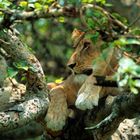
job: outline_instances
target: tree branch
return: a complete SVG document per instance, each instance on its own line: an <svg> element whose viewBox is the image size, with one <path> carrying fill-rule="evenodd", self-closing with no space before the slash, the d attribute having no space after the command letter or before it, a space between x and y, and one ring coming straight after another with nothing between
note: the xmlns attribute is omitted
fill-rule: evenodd
<svg viewBox="0 0 140 140"><path fill-rule="evenodd" d="M45 114L48 107L48 99L46 97L44 92L40 92L38 98L36 94L33 95L33 93L25 93L29 95L26 97L26 101L22 103L20 103L10 108L3 112L0 112L0 131L2 132L14 129L22 126L25 125L34 120L36 120L40 118L42 115L42 119Z"/></svg>
<svg viewBox="0 0 140 140"><path fill-rule="evenodd" d="M5 19L3 21L0 26L0 30L1 29L5 27L9 27L14 21L19 20L28 20L30 21L35 19L46 18L54 18L63 16L70 17L77 17L79 15L77 9L73 7L69 6L62 7L58 6L60 7L49 7L49 9L48 10L44 10L38 11L39 10L29 11L28 12L26 11L12 10L8 9L4 9L0 8L0 11L4 13L6 15L7 15Z"/></svg>
<svg viewBox="0 0 140 140"><path fill-rule="evenodd" d="M5 58L0 55L0 87L2 87L5 79L6 79L7 75L7 64L5 59L3 59Z"/></svg>
<svg viewBox="0 0 140 140"><path fill-rule="evenodd" d="M114 133L118 126L119 126L120 122L126 118L131 118L136 117L136 113L138 116L139 112L139 107L140 103L139 101L140 97L140 93L139 95L127 94L122 94L124 95L117 96L113 103L112 108L112 110L109 116L106 117L106 118L96 125L92 127L86 128L87 129L91 129L93 136L96 137L97 140L106 140L110 135Z"/></svg>
<svg viewBox="0 0 140 140"><path fill-rule="evenodd" d="M38 11L39 10L30 11L26 12L28 11L22 11L24 12L17 10L4 9L0 8L0 11L7 15L11 15L12 16L11 19L16 20L30 20L42 18L53 18L63 16L72 17L76 17L78 13L78 10L77 12L76 8L70 6L67 6L63 7L53 7L43 11L44 10Z"/></svg>
<svg viewBox="0 0 140 140"><path fill-rule="evenodd" d="M25 70L27 74L27 90L23 97L24 99L23 101L22 98L16 99L15 97L17 97L16 95L12 96L12 93L18 93L17 89L13 91L13 87L9 91L5 90L6 94L5 96L3 95L1 99L2 100L3 99L7 100L5 104L2 102L4 107L3 107L2 112L0 112L0 131L5 131L20 127L27 124L31 121L33 120L40 119L40 122L43 118L42 115L44 116L47 110L49 101L48 100L48 94L47 85L45 80L45 76L41 66L39 62L25 44L23 44L13 31L9 30L5 31L2 31L1 38L4 40L0 40L1 44L1 46L12 58L14 60L17 62L26 62L27 66L28 66L28 70ZM14 97L14 104L15 105L9 108L6 106L9 106L9 100L12 98L10 97ZM14 88L17 88L17 84L16 87ZM21 84L20 87L18 88L21 88ZM3 111L4 110L3 109L7 109Z"/></svg>
<svg viewBox="0 0 140 140"><path fill-rule="evenodd" d="M13 31L9 30L4 32L2 30L2 35L0 36L10 44L4 43L6 41L1 41L0 39L1 47L17 62L22 62L26 63L28 67L27 74L28 84L27 88L32 88L33 90L33 86L35 88L42 89L47 91L46 87L45 76L41 66L39 62L35 56L31 53L26 45L22 43Z"/></svg>
<svg viewBox="0 0 140 140"><path fill-rule="evenodd" d="M99 6L92 4L84 4L80 6L82 7L73 7L69 5L67 6L61 7L63 6L58 5L50 7L48 10L44 10L36 11L38 10L30 11L22 11L16 10L4 9L0 8L0 11L4 13L6 17L5 18L1 24L0 29L5 28L3 27L8 27L12 25L14 21L19 20L28 20L30 21L35 19L46 18L54 18L63 16L68 17L82 17L81 20L81 21L85 23L84 19L83 18L83 13L85 10L86 9L90 9L92 8L97 10L101 12L107 17L109 22L110 22L114 25L119 27L123 30L121 31L126 31L128 30L127 26L126 26L121 22L115 18L107 11Z"/></svg>

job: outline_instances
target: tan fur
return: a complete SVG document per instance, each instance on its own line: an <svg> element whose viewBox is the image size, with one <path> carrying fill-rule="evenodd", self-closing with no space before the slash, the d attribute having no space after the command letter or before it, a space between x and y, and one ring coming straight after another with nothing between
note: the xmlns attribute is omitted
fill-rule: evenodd
<svg viewBox="0 0 140 140"><path fill-rule="evenodd" d="M106 58L106 59L99 57L101 54L100 48L103 42L102 41L100 36L98 40L95 44L90 40L86 38L85 37L85 33L81 31L75 29L73 32L72 37L74 41L74 44L75 50L68 62L68 66L69 65L76 63L77 64L73 67L73 71L77 74L73 74L60 84L59 85L53 84L48 85L51 90L50 93L51 100L47 114L45 118L47 125L48 128L54 131L57 131L62 130L66 122L66 120L69 115L69 111L68 107L75 104L78 108L84 110L93 108L93 107L98 105L98 99L106 95L115 91L114 89L104 88L97 86L93 85L96 83L96 79L93 75L113 75L113 71L112 71L116 66L118 62L116 54L117 54L116 49L114 48L108 48L103 51L108 54ZM89 69L93 69L93 73L89 76L81 75L78 75L84 72L84 71ZM93 61L95 61L95 64L93 64Z"/></svg>
<svg viewBox="0 0 140 140"><path fill-rule="evenodd" d="M97 58L97 55L98 57L100 53L99 46L103 43L99 40L96 44L93 44L91 40L86 39L82 37L80 41L80 37L84 35L84 32L80 32L79 30L79 32L75 29L72 34L75 36L77 37L75 41L74 39L74 47L76 48L74 52L69 60L67 64L68 65L75 63L76 63L76 65L73 69L74 72L78 73L82 73L83 71L83 70L91 68L92 67L91 63L92 64L93 59ZM85 43L89 43L91 45L84 46ZM76 33L77 35L77 36L76 35L75 35ZM78 42L76 41L77 40L78 40ZM79 38L78 36L79 35ZM93 52L95 53L92 53Z"/></svg>
<svg viewBox="0 0 140 140"><path fill-rule="evenodd" d="M54 131L57 131L62 130L66 122L66 120L68 116L72 117L73 112L69 109L68 110L68 106L73 105L74 105L75 101L76 100L78 91L85 80L87 76L83 75L74 75L72 74L64 81L61 84L54 86L55 84L52 83L48 85L50 86L48 87L53 87L50 91L50 99L51 99L47 114L45 118L45 119L47 123L47 130L50 129ZM52 84L52 86L50 85Z"/></svg>

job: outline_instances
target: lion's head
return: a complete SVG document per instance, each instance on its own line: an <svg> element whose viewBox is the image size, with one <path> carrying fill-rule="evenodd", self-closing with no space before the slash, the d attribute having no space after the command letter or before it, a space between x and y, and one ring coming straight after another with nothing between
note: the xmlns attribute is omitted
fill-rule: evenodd
<svg viewBox="0 0 140 140"><path fill-rule="evenodd" d="M95 43L93 43L93 41L86 36L88 34L85 32L80 31L76 29L75 29L72 34L72 38L74 42L74 46L75 50L69 60L67 64L69 68L70 67L75 73L83 73L88 74L88 75L92 73L92 64L93 60L97 58L99 56L100 52L99 48L101 47L98 47L102 45L102 41L101 40L99 35L99 37ZM92 34L94 34L93 32Z"/></svg>

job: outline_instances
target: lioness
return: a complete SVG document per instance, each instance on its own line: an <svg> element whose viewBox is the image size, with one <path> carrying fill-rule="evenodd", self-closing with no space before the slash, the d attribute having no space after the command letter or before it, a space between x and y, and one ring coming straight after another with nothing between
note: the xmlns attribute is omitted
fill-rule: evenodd
<svg viewBox="0 0 140 140"><path fill-rule="evenodd" d="M74 46L76 49L72 56L71 57L68 63L68 65L75 73L70 76L64 81L60 84L55 86L50 90L50 97L51 101L45 119L47 123L47 128L52 129L50 130L57 131L62 130L67 118L69 114L68 106L76 104L77 107L83 110L87 109L91 109L93 106L97 106L99 98L106 95L106 89L98 86L95 86L96 80L94 76L92 75L112 75L113 73L111 67L113 68L117 65L116 57L114 54L115 48L108 48L104 50L104 52L108 52L108 56L104 59L98 59L101 53L100 48L102 44L102 40L100 37L96 44L93 44L90 39L85 38L85 33L75 29L72 34L72 38L74 41ZM78 75L82 73L84 73L84 75ZM109 88L108 87L107 92L108 93L109 92ZM94 61L97 63L93 64L93 62ZM78 98L77 96L78 93Z"/></svg>
<svg viewBox="0 0 140 140"><path fill-rule="evenodd" d="M109 47L105 48L101 53L101 47L103 43L102 38L100 35L95 43L94 43L89 39L86 36L88 33L75 29L73 32L72 37L74 40L74 44L75 50L67 64L75 73L84 73L91 74L86 80L78 92L78 96L75 103L76 107L82 110L89 109L93 108L93 106L97 106L99 98L100 98L111 92L113 93L111 94L116 94L116 89L106 88L104 88L100 86L96 86L96 79L94 75L103 76L110 76L114 74L114 68L117 66L118 62L118 56L120 53L119 49L113 47ZM106 54L105 58L104 55L104 54ZM91 33L89 34L93 34L95 33Z"/></svg>

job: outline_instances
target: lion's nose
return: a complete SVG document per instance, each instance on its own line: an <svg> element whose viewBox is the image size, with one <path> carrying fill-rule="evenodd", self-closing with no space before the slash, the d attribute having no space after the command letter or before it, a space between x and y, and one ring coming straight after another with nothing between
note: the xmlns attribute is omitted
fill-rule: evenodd
<svg viewBox="0 0 140 140"><path fill-rule="evenodd" d="M69 67L72 69L75 67L76 63L71 63L73 64L68 64L68 68Z"/></svg>

